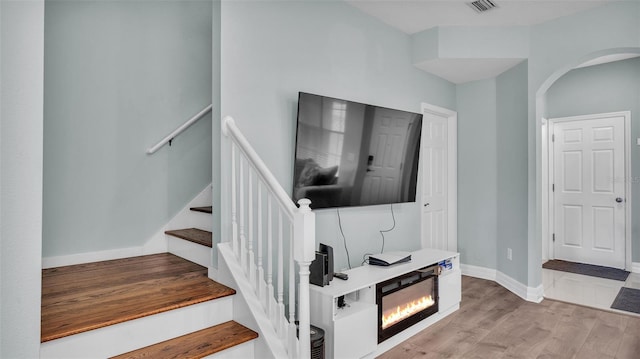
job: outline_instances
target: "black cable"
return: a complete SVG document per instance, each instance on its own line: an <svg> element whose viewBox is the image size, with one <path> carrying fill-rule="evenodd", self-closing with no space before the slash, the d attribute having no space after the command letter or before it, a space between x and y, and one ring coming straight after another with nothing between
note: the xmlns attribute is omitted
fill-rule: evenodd
<svg viewBox="0 0 640 359"><path fill-rule="evenodd" d="M346 242L346 237L345 237L341 223L341 219L340 215L339 210L340 209L336 208L338 217L339 227L341 234L343 238L343 242L347 258L348 264L349 269L353 268L351 267L349 254Z"/></svg>
<svg viewBox="0 0 640 359"><path fill-rule="evenodd" d="M391 214L393 219L393 226L389 229L385 230L381 230L379 231L381 235L382 239L382 248L380 253L382 253L384 252L385 240L384 233L387 233L391 231L395 228L396 224L395 216L394 213L393 208L393 204L390 205L391 210Z"/></svg>

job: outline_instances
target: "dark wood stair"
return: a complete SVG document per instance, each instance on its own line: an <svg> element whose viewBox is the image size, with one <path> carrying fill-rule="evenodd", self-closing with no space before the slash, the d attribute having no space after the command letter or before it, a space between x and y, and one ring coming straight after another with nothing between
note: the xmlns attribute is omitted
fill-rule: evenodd
<svg viewBox="0 0 640 359"><path fill-rule="evenodd" d="M46 269L42 273L41 341L44 342L135 319L235 294L235 290L213 281L207 277L207 268L168 253L158 254Z"/></svg>
<svg viewBox="0 0 640 359"><path fill-rule="evenodd" d="M190 210L193 211L207 213L211 214L212 212L212 206L207 206L203 207L191 207Z"/></svg>
<svg viewBox="0 0 640 359"><path fill-rule="evenodd" d="M190 358L195 359L204 357L221 351L257 338L259 334L233 321L229 321L224 323L188 334L143 348L113 357L112 359L164 358Z"/></svg>
<svg viewBox="0 0 640 359"><path fill-rule="evenodd" d="M207 231L195 228L190 228L186 229L173 230L165 231L165 234L173 236L202 245L212 248L212 232Z"/></svg>

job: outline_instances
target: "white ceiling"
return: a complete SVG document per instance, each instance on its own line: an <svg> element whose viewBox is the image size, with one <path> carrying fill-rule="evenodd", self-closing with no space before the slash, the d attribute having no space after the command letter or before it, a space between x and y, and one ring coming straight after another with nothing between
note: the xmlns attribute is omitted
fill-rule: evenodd
<svg viewBox="0 0 640 359"><path fill-rule="evenodd" d="M419 32L436 26L502 26L531 25L544 22L596 7L616 0L492 0L498 7L482 13L478 13L469 6L465 0L347 0L346 2L366 13L408 34Z"/></svg>
<svg viewBox="0 0 640 359"><path fill-rule="evenodd" d="M474 81L496 77L505 71L523 61L523 59L435 59L415 66L429 73L434 74L455 84L459 84Z"/></svg>
<svg viewBox="0 0 640 359"><path fill-rule="evenodd" d="M498 7L482 13L478 13L468 5L469 0L346 0L346 2L365 13L379 19L383 22L408 34L412 34L435 27L446 26L526 26L541 23L603 5L614 0L492 0ZM495 77L518 63L523 59L440 59L421 64L417 66L423 70L436 75L454 83L461 83ZM603 62L608 62L614 59L607 59Z"/></svg>

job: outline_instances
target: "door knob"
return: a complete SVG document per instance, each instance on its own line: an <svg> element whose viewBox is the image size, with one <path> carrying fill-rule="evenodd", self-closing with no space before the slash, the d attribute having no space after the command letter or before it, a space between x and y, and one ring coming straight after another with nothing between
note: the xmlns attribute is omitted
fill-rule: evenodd
<svg viewBox="0 0 640 359"><path fill-rule="evenodd" d="M618 197L614 200L618 203L624 202L622 201L624 200L620 197Z"/></svg>
<svg viewBox="0 0 640 359"><path fill-rule="evenodd" d="M429 206L431 204L429 203L425 203L424 206L425 207Z"/></svg>

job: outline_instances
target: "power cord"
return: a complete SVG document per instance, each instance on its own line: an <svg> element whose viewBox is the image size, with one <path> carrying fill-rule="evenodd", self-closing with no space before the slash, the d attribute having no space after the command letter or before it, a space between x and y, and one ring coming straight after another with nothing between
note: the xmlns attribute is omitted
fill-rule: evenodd
<svg viewBox="0 0 640 359"><path fill-rule="evenodd" d="M346 238L344 234L341 222L341 218L340 215L339 210L340 209L336 208L339 226L340 231L343 239L343 242L347 258L348 264L349 269L351 269L350 257L349 252L347 247Z"/></svg>
<svg viewBox="0 0 640 359"><path fill-rule="evenodd" d="M384 252L385 240L384 233L387 233L391 231L395 228L396 224L395 216L394 213L393 208L393 204L390 204L391 213L393 221L393 223L392 227L386 230L381 230L379 231L381 235L382 239L382 246L380 254ZM368 257L372 255L371 253L367 253L363 255L363 260L361 264L361 265L368 264L369 264L369 259Z"/></svg>
<svg viewBox="0 0 640 359"><path fill-rule="evenodd" d="M384 233L387 233L391 231L395 228L396 224L395 216L394 213L393 208L393 204L390 204L391 213L393 221L393 226L390 228L386 230L381 230L379 231L381 235L382 239L382 246L380 254L384 252L385 243L385 240Z"/></svg>

